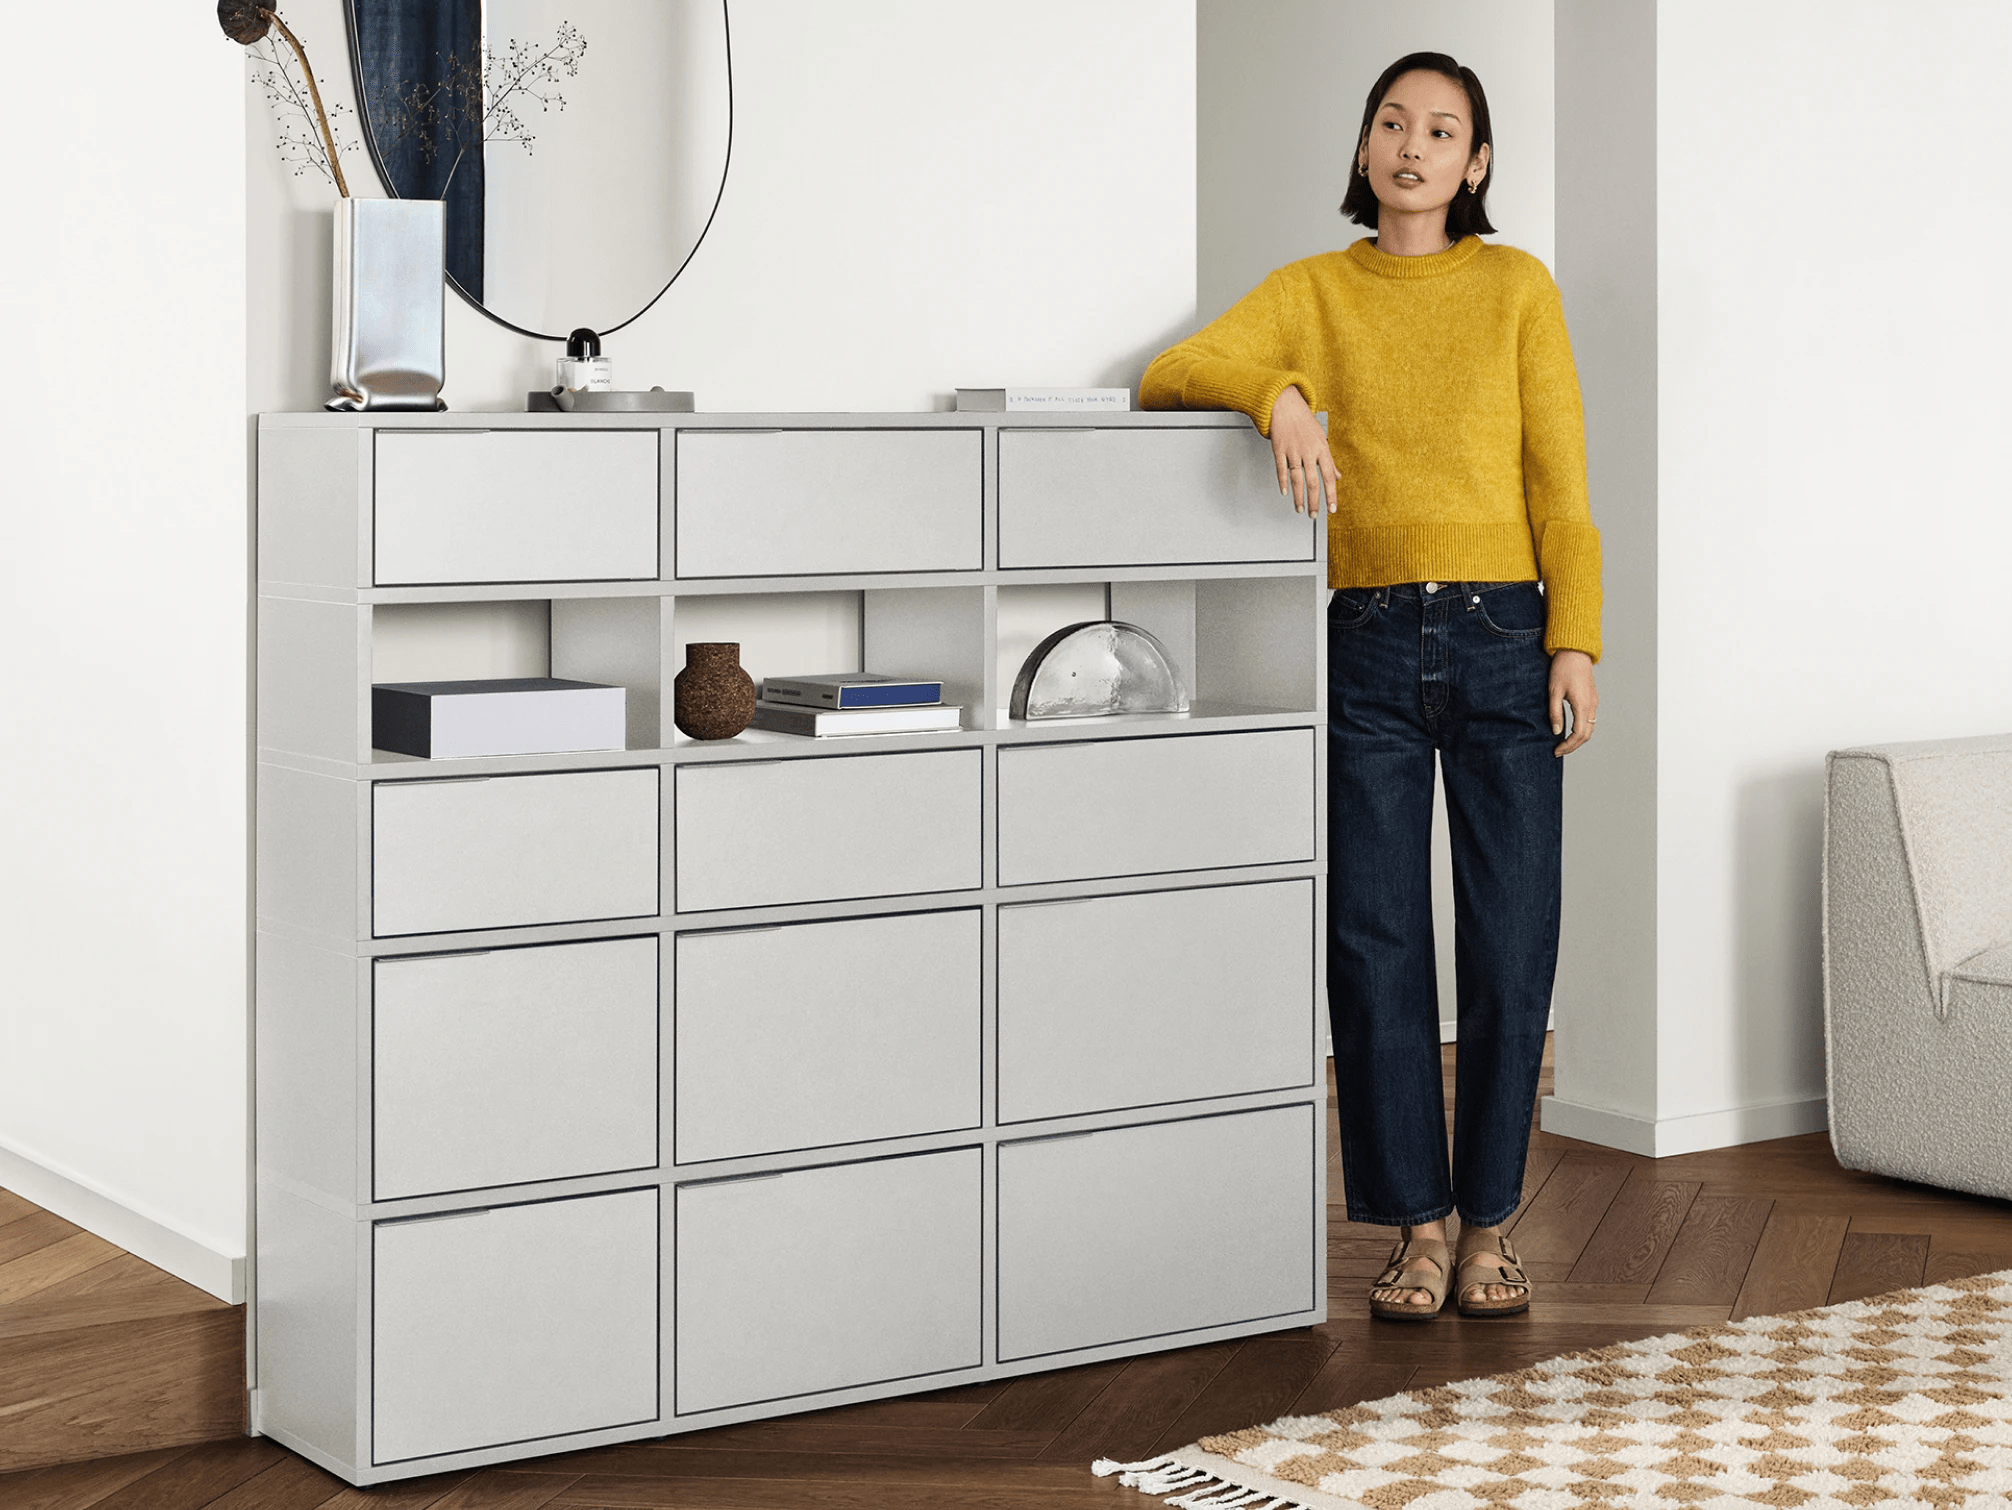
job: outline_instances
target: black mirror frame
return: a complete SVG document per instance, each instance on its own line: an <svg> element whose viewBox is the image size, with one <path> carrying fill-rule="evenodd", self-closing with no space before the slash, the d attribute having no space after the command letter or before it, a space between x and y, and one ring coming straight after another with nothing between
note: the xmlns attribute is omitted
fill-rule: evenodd
<svg viewBox="0 0 2012 1510"><path fill-rule="evenodd" d="M730 0L721 0L727 101L727 138L716 197L703 226L688 253L663 286L633 315L598 332L603 337L632 324L656 304L688 267L708 234L720 208L730 171L734 129L734 100ZM402 198L389 175L376 143L361 65L361 51L356 11L357 0L342 0L352 85L365 147L377 177L389 197ZM472 297L449 272L443 270L444 282L472 308L493 322L517 334L535 340L564 343L569 335L537 332L511 322Z"/></svg>

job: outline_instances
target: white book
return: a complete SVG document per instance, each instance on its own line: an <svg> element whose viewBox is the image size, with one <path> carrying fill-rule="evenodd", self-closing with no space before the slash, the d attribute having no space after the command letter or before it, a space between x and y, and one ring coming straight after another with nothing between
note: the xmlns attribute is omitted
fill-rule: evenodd
<svg viewBox="0 0 2012 1510"><path fill-rule="evenodd" d="M932 732L961 728L962 706L941 704L834 710L758 701L753 726L757 729L815 737L842 735Z"/></svg>
<svg viewBox="0 0 2012 1510"><path fill-rule="evenodd" d="M1130 390L1125 388L1065 387L1008 387L1004 388L958 388L956 392L958 412L1128 412L1130 408Z"/></svg>

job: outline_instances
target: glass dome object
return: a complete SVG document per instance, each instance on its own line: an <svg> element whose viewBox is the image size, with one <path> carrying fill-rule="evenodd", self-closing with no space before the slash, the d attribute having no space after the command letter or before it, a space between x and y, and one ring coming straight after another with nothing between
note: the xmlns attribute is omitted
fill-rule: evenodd
<svg viewBox="0 0 2012 1510"><path fill-rule="evenodd" d="M1189 696L1163 645L1150 632L1129 623L1108 620L1074 623L1049 635L1027 656L1012 691L1010 714L1016 720L1102 716L1115 714L1187 712Z"/></svg>

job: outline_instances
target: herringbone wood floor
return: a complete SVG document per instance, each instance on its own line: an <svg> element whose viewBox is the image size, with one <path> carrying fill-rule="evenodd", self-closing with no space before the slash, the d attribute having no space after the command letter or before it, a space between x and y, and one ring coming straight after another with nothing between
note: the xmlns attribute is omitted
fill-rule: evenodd
<svg viewBox="0 0 2012 1510"><path fill-rule="evenodd" d="M562 1456L367 1490L353 1489L266 1440L242 1437L0 1475L0 1510L537 1510L669 1506L701 1510L989 1510L1145 1502L1086 1471L1093 1457L1139 1458L1291 1411L1319 1411L1411 1387L1515 1368L1546 1356L1698 1324L1854 1298L1939 1279L2012 1267L2012 1203L1960 1196L1840 1169L1823 1134L1657 1161L1537 1133L1514 1237L1540 1290L1528 1316L1468 1322L1449 1313L1427 1325L1372 1324L1362 1294L1389 1251L1389 1230L1352 1226L1335 1205L1329 1223L1330 1320L1321 1327ZM36 1418L35 1387L20 1374L9 1317L46 1315L98 1267L136 1261L80 1243L44 1213L10 1214L0 1192L0 1451L11 1427ZM36 1364L120 1378L132 1355L110 1322L65 1333L68 1355ZM157 1317L122 1270L121 1285L101 1283L106 1316ZM135 1386L128 1413L161 1415L160 1393ZM203 1348L184 1348L190 1367L214 1367ZM200 1408L171 1429L202 1433ZM95 1408L116 1410L116 1386Z"/></svg>

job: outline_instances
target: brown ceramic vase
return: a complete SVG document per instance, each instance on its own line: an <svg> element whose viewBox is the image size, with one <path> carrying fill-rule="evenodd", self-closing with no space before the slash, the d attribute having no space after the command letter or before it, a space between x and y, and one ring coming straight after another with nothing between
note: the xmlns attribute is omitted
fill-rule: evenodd
<svg viewBox="0 0 2012 1510"><path fill-rule="evenodd" d="M739 663L738 643L693 643L688 645L686 667L674 678L674 723L678 729L693 739L714 740L734 737L751 725L757 702L755 684Z"/></svg>

